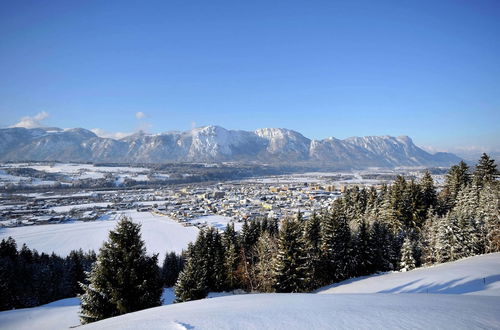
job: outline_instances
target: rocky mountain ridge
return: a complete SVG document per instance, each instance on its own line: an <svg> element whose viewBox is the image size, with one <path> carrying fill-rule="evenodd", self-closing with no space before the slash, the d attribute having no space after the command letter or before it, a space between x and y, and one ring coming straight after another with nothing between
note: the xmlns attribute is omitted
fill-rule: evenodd
<svg viewBox="0 0 500 330"><path fill-rule="evenodd" d="M347 168L410 166L446 166L456 163L461 159L454 155L447 153L430 154L415 145L408 136L395 137L384 136L353 137L341 140L332 137L321 140L312 140L295 131L282 128L265 128L252 131L230 130L217 126L205 126L188 131L151 134L139 132L121 139L103 138L84 128L65 129L51 128L8 128L0 129L0 161L66 161L151 163L174 162L243 162L254 161L264 163L273 163L325 165Z"/></svg>

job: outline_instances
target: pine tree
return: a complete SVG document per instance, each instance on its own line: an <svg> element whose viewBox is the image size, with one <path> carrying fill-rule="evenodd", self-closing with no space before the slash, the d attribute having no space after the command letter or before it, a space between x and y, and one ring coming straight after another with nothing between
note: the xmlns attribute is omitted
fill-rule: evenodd
<svg viewBox="0 0 500 330"><path fill-rule="evenodd" d="M406 237L403 244L401 252L400 271L405 272L411 270L415 268L415 260L413 256L413 252L412 243L409 237Z"/></svg>
<svg viewBox="0 0 500 330"><path fill-rule="evenodd" d="M88 323L111 317L160 305L160 299L162 292L162 286L159 269L157 263L157 255L150 257L146 255L146 250L140 234L140 225L135 223L130 218L124 217L119 221L115 230L110 232L108 239L100 250L97 260L88 277L89 285L82 285L84 293L81 297L81 312L80 316L82 324Z"/></svg>
<svg viewBox="0 0 500 330"><path fill-rule="evenodd" d="M307 277L305 265L306 263L306 257L304 243L302 237L302 232L300 223L294 219L285 219L280 230L278 242L278 249L274 271L275 283L274 287L277 292L302 292L306 290L307 286Z"/></svg>

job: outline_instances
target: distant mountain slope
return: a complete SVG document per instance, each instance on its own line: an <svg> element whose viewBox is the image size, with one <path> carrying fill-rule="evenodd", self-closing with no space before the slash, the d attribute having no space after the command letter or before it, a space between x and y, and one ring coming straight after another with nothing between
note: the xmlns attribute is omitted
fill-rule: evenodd
<svg viewBox="0 0 500 330"><path fill-rule="evenodd" d="M167 132L160 134L147 134L140 132L118 140L99 137L92 132L81 128L70 129L44 128L27 129L23 128L10 128L0 129L0 161L21 161L26 160L53 161L132 162L153 163L179 161L206 162L237 161L254 161L270 163L296 163L316 165L327 165L345 168L361 168L371 166L387 167L400 166L446 166L457 163L460 159L454 155L446 153L430 154L415 145L409 137L372 136L368 137L355 137L342 140L331 138L320 140L311 140L292 130L277 128L266 128L253 131L228 130L218 126L208 126L183 132Z"/></svg>

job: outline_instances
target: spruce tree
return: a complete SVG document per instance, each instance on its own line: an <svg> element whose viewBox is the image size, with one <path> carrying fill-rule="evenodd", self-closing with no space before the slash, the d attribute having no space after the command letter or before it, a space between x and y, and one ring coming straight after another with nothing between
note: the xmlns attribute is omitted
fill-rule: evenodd
<svg viewBox="0 0 500 330"><path fill-rule="evenodd" d="M413 256L413 252L412 243L409 237L406 237L403 244L401 251L400 271L405 272L411 270L415 268L415 260Z"/></svg>
<svg viewBox="0 0 500 330"><path fill-rule="evenodd" d="M187 258L185 266L183 270L179 275L178 279L174 287L176 298L175 302L182 302L200 299L202 299L206 297L209 291L207 278L208 276L206 266L202 257L201 244L189 244L187 252ZM203 235L201 231L199 235ZM200 236L198 236L199 241Z"/></svg>
<svg viewBox="0 0 500 330"><path fill-rule="evenodd" d="M257 257L257 261L254 268L255 278L255 289L260 292L274 292L274 266L278 248L276 238L272 236L267 232L264 232L260 237L254 247L254 253Z"/></svg>
<svg viewBox="0 0 500 330"><path fill-rule="evenodd" d="M453 232L450 223L450 219L448 215L444 217L438 218L437 229L438 229L437 233L436 248L436 259L438 263L442 263L454 260L453 259L451 250L453 243Z"/></svg>
<svg viewBox="0 0 500 330"><path fill-rule="evenodd" d="M306 266L308 270L310 279L308 284L309 284L310 289L315 289L321 285L320 279L321 265L321 224L320 219L315 213L304 223L304 228L303 237L304 235L305 248L307 256L307 264Z"/></svg>
<svg viewBox="0 0 500 330"><path fill-rule="evenodd" d="M182 257L177 255L174 251L169 253L166 253L161 272L162 277L163 285L167 287L172 287L176 282L180 272L182 269Z"/></svg>
<svg viewBox="0 0 500 330"><path fill-rule="evenodd" d="M362 221L359 227L354 240L353 245L355 257L355 269L353 273L356 276L361 276L369 274L375 270L373 256L374 258L374 253L373 246L371 240L369 228L366 221Z"/></svg>
<svg viewBox="0 0 500 330"><path fill-rule="evenodd" d="M234 224L228 224L227 228L222 235L222 241L225 251L224 260L225 276L226 280L225 287L229 290L235 289L239 285L237 268L240 262L240 250L238 242L238 237L236 232L234 229Z"/></svg>
<svg viewBox="0 0 500 330"><path fill-rule="evenodd" d="M461 161L458 165L455 165L451 167L446 176L445 182L445 186L441 193L441 208L440 213L445 214L449 211L455 206L457 197L461 189L462 189L470 183L469 167L467 166L465 162Z"/></svg>
<svg viewBox="0 0 500 330"><path fill-rule="evenodd" d="M282 224L279 235L278 244L278 251L274 268L275 288L276 292L304 292L307 288L306 257L305 248L302 236L301 224L296 219L285 219Z"/></svg>
<svg viewBox="0 0 500 330"><path fill-rule="evenodd" d="M437 204L437 195L433 180L431 175L429 171L426 171L420 183L421 191L422 204L424 208L424 212L427 212L431 208L435 208Z"/></svg>
<svg viewBox="0 0 500 330"><path fill-rule="evenodd" d="M500 252L500 185L487 184L483 188L480 194L479 208L477 214L481 221L484 225L484 229L481 234L485 247L486 252Z"/></svg>
<svg viewBox="0 0 500 330"><path fill-rule="evenodd" d="M477 185L481 187L485 184L489 183L494 182L498 176L498 172L496 168L497 166L495 163L494 159L492 159L485 153L483 153L477 165L473 174L473 179Z"/></svg>
<svg viewBox="0 0 500 330"><path fill-rule="evenodd" d="M146 250L140 234L140 225L135 223L128 217L123 217L118 223L116 228L109 233L109 238L100 249L97 260L88 277L89 285L82 285L84 293L81 297L81 306L80 317L82 324L88 323L115 316L161 305L160 299L162 292L162 286L159 269L157 262L157 255L150 257L146 255Z"/></svg>

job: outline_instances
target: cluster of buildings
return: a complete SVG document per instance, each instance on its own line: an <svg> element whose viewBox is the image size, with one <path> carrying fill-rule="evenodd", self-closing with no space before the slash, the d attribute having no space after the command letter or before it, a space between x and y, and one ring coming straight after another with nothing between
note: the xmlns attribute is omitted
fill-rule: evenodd
<svg viewBox="0 0 500 330"><path fill-rule="evenodd" d="M310 211L323 208L341 195L341 191L330 185L299 183L286 183L277 185L271 183L229 182L227 183L168 186L158 189L130 189L91 191L84 191L61 195L50 193L18 194L5 194L0 197L0 227L7 227L46 224L73 221L88 221L112 219L119 215L121 211L134 209L140 212L152 212L169 217L188 226L204 216L220 215L237 222L254 219L258 217L281 218L301 210L307 218Z"/></svg>

